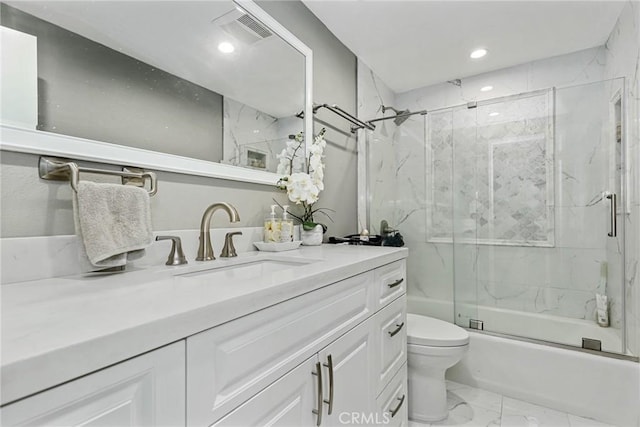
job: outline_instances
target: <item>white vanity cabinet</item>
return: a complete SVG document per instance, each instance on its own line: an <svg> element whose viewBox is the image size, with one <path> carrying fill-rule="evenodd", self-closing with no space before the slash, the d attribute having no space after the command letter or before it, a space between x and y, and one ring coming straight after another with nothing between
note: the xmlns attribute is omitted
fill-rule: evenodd
<svg viewBox="0 0 640 427"><path fill-rule="evenodd" d="M379 424L386 419L394 425L407 425L406 396L406 304L405 260L394 261L372 269L373 264L350 274L336 275L334 279L301 294L286 293L264 308L231 313L223 322L207 323L187 334L176 334L172 343L124 361L116 360L109 366L45 390L38 390L0 408L2 425L63 426L73 425L138 426L331 426ZM43 360L35 368L45 373L63 364L64 359L53 361ZM259 308L259 301L251 293L251 304ZM238 310L231 299L225 309ZM213 313L208 309L199 313L207 316ZM103 347L108 352L119 347Z"/></svg>
<svg viewBox="0 0 640 427"><path fill-rule="evenodd" d="M405 277L404 261L398 261L387 266L352 277L208 330L187 339L187 426L228 425L290 425L288 420L306 419L312 413L315 425L344 425L348 418L378 413L377 397L406 362L406 298L394 283ZM391 289L396 299L384 295L385 289ZM318 411L318 398L323 403ZM316 363L321 372L318 376Z"/></svg>
<svg viewBox="0 0 640 427"><path fill-rule="evenodd" d="M177 426L184 425L185 403L184 389L185 385L185 344L183 340L70 382L6 406L0 409L2 426L80 426Z"/></svg>

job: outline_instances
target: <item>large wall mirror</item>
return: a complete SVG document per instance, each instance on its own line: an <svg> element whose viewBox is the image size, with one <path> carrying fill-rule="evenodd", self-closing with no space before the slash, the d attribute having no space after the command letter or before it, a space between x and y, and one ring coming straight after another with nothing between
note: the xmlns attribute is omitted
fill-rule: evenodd
<svg viewBox="0 0 640 427"><path fill-rule="evenodd" d="M151 1L7 1L0 3L2 29L2 84L9 89L2 94L2 150L55 155L273 185L277 180L278 156L296 134L312 132L312 115L311 111L312 51L252 1Z"/></svg>

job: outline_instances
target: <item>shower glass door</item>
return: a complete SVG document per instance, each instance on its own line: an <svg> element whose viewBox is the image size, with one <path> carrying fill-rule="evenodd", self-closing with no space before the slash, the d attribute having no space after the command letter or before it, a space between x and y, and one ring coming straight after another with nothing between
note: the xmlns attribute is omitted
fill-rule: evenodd
<svg viewBox="0 0 640 427"><path fill-rule="evenodd" d="M428 163L438 157L450 159L451 175L431 176L430 205L443 207L426 226L431 238L453 243L454 273L454 314L456 323L465 327L476 326L487 331L574 346L600 346L603 351L624 354L624 218L626 214L623 176L624 164L623 136L618 132L622 102L617 101L623 85L622 79L560 89L539 91L481 102L477 104L430 112L427 129ZM607 298L607 313L601 312L600 325L597 320L597 294Z"/></svg>

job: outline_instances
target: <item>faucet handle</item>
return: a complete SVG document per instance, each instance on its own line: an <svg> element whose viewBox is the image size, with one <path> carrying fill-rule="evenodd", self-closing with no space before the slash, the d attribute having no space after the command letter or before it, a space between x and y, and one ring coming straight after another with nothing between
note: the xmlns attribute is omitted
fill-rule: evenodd
<svg viewBox="0 0 640 427"><path fill-rule="evenodd" d="M242 232L238 231L236 232L232 232L226 233L225 238L224 246L221 253L220 257L236 257L237 255L236 250L233 243L233 235L242 235Z"/></svg>
<svg viewBox="0 0 640 427"><path fill-rule="evenodd" d="M156 236L156 241L167 240L172 240L172 245L171 250L167 260L166 265L182 265L188 263L185 256L182 248L181 241L180 237L176 236Z"/></svg>

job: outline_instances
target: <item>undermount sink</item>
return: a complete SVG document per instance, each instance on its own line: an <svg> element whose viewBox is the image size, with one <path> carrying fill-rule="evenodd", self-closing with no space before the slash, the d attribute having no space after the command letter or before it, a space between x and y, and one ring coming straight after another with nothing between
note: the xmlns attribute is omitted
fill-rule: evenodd
<svg viewBox="0 0 640 427"><path fill-rule="evenodd" d="M275 258L253 259L244 260L227 266L223 263L204 269L176 275L178 277L188 278L192 277L221 279L224 280L241 281L258 278L278 272L307 265L318 260L283 258L281 259Z"/></svg>

